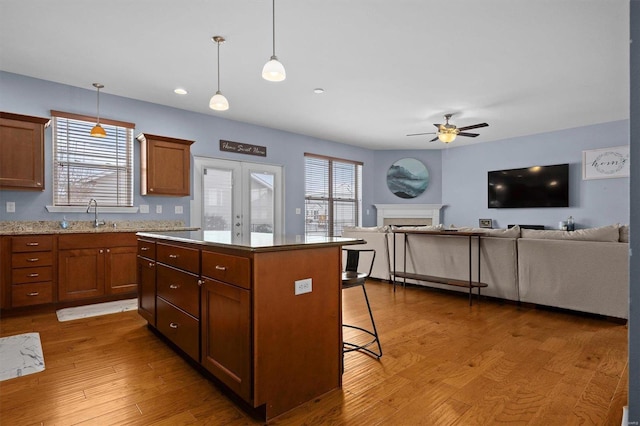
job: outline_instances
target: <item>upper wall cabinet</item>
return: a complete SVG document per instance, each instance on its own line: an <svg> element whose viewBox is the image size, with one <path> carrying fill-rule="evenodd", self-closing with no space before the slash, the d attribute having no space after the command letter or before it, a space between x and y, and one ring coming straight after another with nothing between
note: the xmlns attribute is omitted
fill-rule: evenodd
<svg viewBox="0 0 640 426"><path fill-rule="evenodd" d="M141 195L150 195L190 196L190 146L194 141L185 140L148 134L140 134L137 138L141 145Z"/></svg>
<svg viewBox="0 0 640 426"><path fill-rule="evenodd" d="M27 190L37 190L41 191L45 190L44 179L44 130L50 123L50 119L16 114L4 112L0 112L0 163L0 189Z"/></svg>

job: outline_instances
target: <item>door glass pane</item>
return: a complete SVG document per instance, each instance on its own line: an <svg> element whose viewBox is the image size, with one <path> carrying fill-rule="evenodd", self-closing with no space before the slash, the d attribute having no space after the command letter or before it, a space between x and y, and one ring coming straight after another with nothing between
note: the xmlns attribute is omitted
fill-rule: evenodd
<svg viewBox="0 0 640 426"><path fill-rule="evenodd" d="M233 172L229 170L206 168L203 174L203 230L207 239L214 240L223 243L231 243L232 239L232 200L233 202L232 192Z"/></svg>
<svg viewBox="0 0 640 426"><path fill-rule="evenodd" d="M250 225L251 241L251 246L273 244L274 216L274 175L270 173L252 171L250 174L250 215L251 221Z"/></svg>

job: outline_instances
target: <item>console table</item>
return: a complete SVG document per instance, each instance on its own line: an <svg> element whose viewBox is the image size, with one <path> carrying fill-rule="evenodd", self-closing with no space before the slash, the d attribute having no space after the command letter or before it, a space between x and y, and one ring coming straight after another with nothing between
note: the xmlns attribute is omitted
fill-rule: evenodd
<svg viewBox="0 0 640 426"><path fill-rule="evenodd" d="M481 238L484 234L477 232L447 231L433 231L403 230L399 228L391 230L394 234L393 249L393 277L394 293L396 286L397 278L403 278L403 286L406 286L406 280L410 279L460 287L464 287L469 289L469 304L472 305L472 293L474 288L478 288L478 300L480 297L481 288L489 286L485 283L481 282L480 260L481 252ZM409 235L421 235L432 235L461 238L465 236L468 240L468 251L469 279L465 280L407 272L406 270L408 239ZM396 234L403 234L403 240L404 258L402 271L398 271L396 265ZM478 259L477 281L473 281L472 274L472 246L474 238L477 241Z"/></svg>

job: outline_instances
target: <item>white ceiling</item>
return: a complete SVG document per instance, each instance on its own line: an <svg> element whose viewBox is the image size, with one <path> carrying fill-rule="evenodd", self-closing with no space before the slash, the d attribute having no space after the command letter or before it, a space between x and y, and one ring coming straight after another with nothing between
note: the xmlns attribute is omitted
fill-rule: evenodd
<svg viewBox="0 0 640 426"><path fill-rule="evenodd" d="M443 113L455 113L452 122L460 127L487 121L490 127L478 129L479 138L457 138L455 145L484 142L629 118L629 0L276 0L276 54L287 69L287 79L281 83L264 82L260 73L272 50L271 0L0 0L0 69L93 90L92 82L105 84L103 92L374 149L436 149L446 146L440 142L426 143L432 137L406 137L410 133L434 131L433 123L443 123ZM221 90L230 102L230 110L216 113L208 108L209 99L216 91L216 45L210 39L215 34L228 38L220 48ZM185 97L172 93L177 86L190 91ZM326 89L320 96L312 92L317 86Z"/></svg>

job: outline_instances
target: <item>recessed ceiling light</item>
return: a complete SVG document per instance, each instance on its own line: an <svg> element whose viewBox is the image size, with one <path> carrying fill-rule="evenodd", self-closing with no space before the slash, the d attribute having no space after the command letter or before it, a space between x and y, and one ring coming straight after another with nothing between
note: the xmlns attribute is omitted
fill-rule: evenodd
<svg viewBox="0 0 640 426"><path fill-rule="evenodd" d="M324 93L324 89L322 88L316 88L312 91L317 94L321 94Z"/></svg>
<svg viewBox="0 0 640 426"><path fill-rule="evenodd" d="M182 88L176 88L175 90L174 88L174 93L181 95L186 95L188 93L187 90L186 90Z"/></svg>

